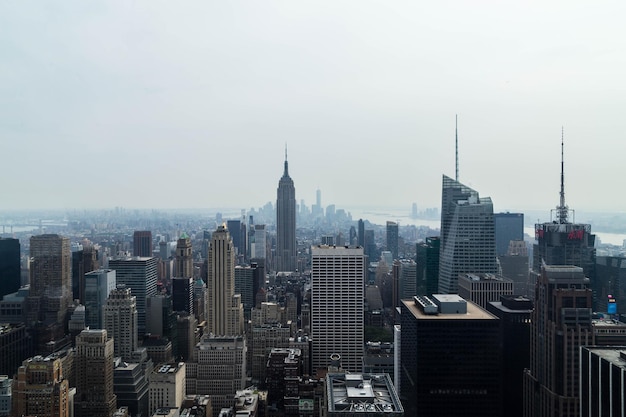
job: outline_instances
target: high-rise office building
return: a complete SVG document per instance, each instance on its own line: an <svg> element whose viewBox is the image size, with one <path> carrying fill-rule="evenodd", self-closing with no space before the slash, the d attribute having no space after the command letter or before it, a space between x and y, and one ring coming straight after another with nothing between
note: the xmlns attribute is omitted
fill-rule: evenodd
<svg viewBox="0 0 626 417"><path fill-rule="evenodd" d="M86 315L85 320L85 325L93 329L104 329L103 310L109 296L110 292L116 288L116 275L115 270L107 269L101 269L85 274L85 311Z"/></svg>
<svg viewBox="0 0 626 417"><path fill-rule="evenodd" d="M121 357L126 361L131 361L133 354L137 349L138 345L138 317L136 297L132 294L131 289L123 284L118 284L117 288L111 291L104 307L104 327L107 331L109 338L113 338L115 357Z"/></svg>
<svg viewBox="0 0 626 417"><path fill-rule="evenodd" d="M11 401L12 393L11 389L12 381L5 373L0 376L0 415L5 416L9 416L11 412Z"/></svg>
<svg viewBox="0 0 626 417"><path fill-rule="evenodd" d="M357 242L358 246L364 247L365 245L365 227L363 219L359 219L358 222L358 235Z"/></svg>
<svg viewBox="0 0 626 417"><path fill-rule="evenodd" d="M11 238L0 238L0 300L4 296L18 291L21 285L20 245L19 240Z"/></svg>
<svg viewBox="0 0 626 417"><path fill-rule="evenodd" d="M176 277L172 279L172 298L174 311L194 315L193 303L194 297L194 280L190 277Z"/></svg>
<svg viewBox="0 0 626 417"><path fill-rule="evenodd" d="M148 379L150 370L152 367L152 362L132 363L122 361L121 358L115 358L113 379L114 381L114 393L117 398L117 407L127 407L129 416L151 416L148 413L149 400L148 396L149 390Z"/></svg>
<svg viewBox="0 0 626 417"><path fill-rule="evenodd" d="M70 388L68 379L64 372L61 359L52 357L35 356L35 357L25 360L18 370L17 375L12 384L12 416L65 417L70 417Z"/></svg>
<svg viewBox="0 0 626 417"><path fill-rule="evenodd" d="M502 376L503 398L502 410L506 410L507 417L522 417L523 407L523 373L530 365L530 320L533 306L531 299L521 296L505 295L500 297L500 301L488 302L487 311L499 318L502 331L501 345L502 349L503 371Z"/></svg>
<svg viewBox="0 0 626 417"><path fill-rule="evenodd" d="M288 170L287 154L285 153L284 171L278 185L277 194L276 212L277 216L276 227L277 232L276 249L276 271L296 271L296 204L294 183L289 175Z"/></svg>
<svg viewBox="0 0 626 417"><path fill-rule="evenodd" d="M208 293L207 289L206 284L200 277L194 282L193 289L193 311L197 321L200 324L202 324L203 328L206 323L206 311L208 304Z"/></svg>
<svg viewBox="0 0 626 417"><path fill-rule="evenodd" d="M207 313L207 331L217 336L239 335L243 333L243 308L240 295L235 293L235 252L228 229L222 225L213 234L208 256L208 266L207 287L209 302Z"/></svg>
<svg viewBox="0 0 626 417"><path fill-rule="evenodd" d="M153 415L157 409L165 407L179 409L186 394L186 366L184 362L179 363L161 364L155 367L150 377L149 390L149 415Z"/></svg>
<svg viewBox="0 0 626 417"><path fill-rule="evenodd" d="M74 358L74 368L76 379L76 395L74 405L75 417L111 417L117 406L116 397L113 390L114 358L114 351L113 340L107 338L107 331L103 329L93 330L84 330L77 336L76 345L76 352Z"/></svg>
<svg viewBox="0 0 626 417"><path fill-rule="evenodd" d="M555 216L548 222L535 224L535 236L536 242L533 248L533 261L530 284L534 283L541 274L542 264L551 265L574 265L583 268L584 275L594 282L595 278L595 262L596 252L594 247L595 241L595 235L591 233L591 225L570 222L570 210L565 202L564 177L563 140L561 146L561 177L560 200L559 205L551 212ZM600 301L594 292L593 308L597 308Z"/></svg>
<svg viewBox="0 0 626 417"><path fill-rule="evenodd" d="M402 403L408 415L440 416L444 417L501 416L501 347L500 324L498 319L472 302L467 301L456 295L435 294L430 297L418 295L411 300L402 300L400 345L401 353L401 381L400 388Z"/></svg>
<svg viewBox="0 0 626 417"><path fill-rule="evenodd" d="M524 417L546 417L579 416L579 351L581 346L593 344L592 315L592 292L589 286L589 279L585 276L582 268L568 265L550 266L544 264L535 287L535 301L531 321L530 368L524 371Z"/></svg>
<svg viewBox="0 0 626 417"><path fill-rule="evenodd" d="M581 372L581 382L580 415L592 417L609 416L623 416L626 409L626 365L626 351L623 345L613 347L586 346L581 348L581 358L580 362Z"/></svg>
<svg viewBox="0 0 626 417"><path fill-rule="evenodd" d="M157 294L157 281L158 259L154 257L120 257L109 261L109 268L116 270L116 280L117 284L122 284L131 289L132 295L136 297L138 322L138 327L139 337L143 337L145 333L146 323L146 298Z"/></svg>
<svg viewBox="0 0 626 417"><path fill-rule="evenodd" d="M444 175L442 189L441 236L439 283L439 292L445 294L453 294L458 292L458 275L465 273L497 273L493 204L490 197L480 198L478 192Z"/></svg>
<svg viewBox="0 0 626 417"><path fill-rule="evenodd" d="M250 259L266 259L266 252L267 240L265 226L264 224L255 224L254 227L253 241L251 241L251 250Z"/></svg>
<svg viewBox="0 0 626 417"><path fill-rule="evenodd" d="M183 233L177 242L176 250L175 277L194 278L193 265L192 245L190 237L185 233Z"/></svg>
<svg viewBox="0 0 626 417"><path fill-rule="evenodd" d="M496 248L497 256L506 255L509 247L509 242L513 240L519 241L524 239L524 217L523 213L511 213L507 212L505 213L498 213L494 214Z"/></svg>
<svg viewBox="0 0 626 417"><path fill-rule="evenodd" d="M496 274L474 274L469 273L465 274L460 274L458 280L458 295L466 300L471 301L478 305L483 309L487 309L488 303L495 301L499 301L502 295L512 295L514 287L513 281Z"/></svg>
<svg viewBox="0 0 626 417"><path fill-rule="evenodd" d="M245 257L246 253L245 248L245 223L243 225L241 220L227 220L227 227L231 236L233 243L233 245L236 250L237 254L237 258L241 257Z"/></svg>
<svg viewBox="0 0 626 417"><path fill-rule="evenodd" d="M596 297L596 307L594 311L609 312L609 300L612 299L611 304L615 309L615 313L610 313L620 315L626 313L626 258L622 256L597 256L595 268L596 277L592 283L592 288Z"/></svg>
<svg viewBox="0 0 626 417"><path fill-rule="evenodd" d="M417 277L417 289L416 294L425 295L431 295L438 292L439 269L440 251L440 237L427 237L424 242L417 244L416 249Z"/></svg>
<svg viewBox="0 0 626 417"><path fill-rule="evenodd" d="M202 394L211 396L214 417L218 417L221 408L230 408L233 404L233 399L236 391L244 388L246 381L246 358L247 350L245 338L241 336L233 337L215 337L206 334L195 347L193 362L186 363L187 371L186 375L187 395Z"/></svg>
<svg viewBox="0 0 626 417"><path fill-rule="evenodd" d="M151 231L135 231L133 235L133 255L143 257L152 257L153 255L152 235Z"/></svg>
<svg viewBox="0 0 626 417"><path fill-rule="evenodd" d="M250 312L254 305L254 281L256 277L256 267L250 266L235 266L235 293L241 294L241 300L244 311L244 316L247 321L250 317Z"/></svg>
<svg viewBox="0 0 626 417"><path fill-rule="evenodd" d="M49 352L51 347L53 352L70 341L65 337L64 324L68 309L72 302L71 273L71 256L69 239L55 234L45 234L31 237L30 244L31 268L30 291L27 302L28 306L28 325L35 328L36 352ZM59 347L54 347L47 343L51 341L55 341L54 345Z"/></svg>
<svg viewBox="0 0 626 417"><path fill-rule="evenodd" d="M365 258L362 247L332 247L319 245L311 248L312 261L311 272L311 330L313 341L313 370L326 368L331 354L340 354L345 369L354 373L361 369L364 344L364 286L366 270Z"/></svg>
<svg viewBox="0 0 626 417"><path fill-rule="evenodd" d="M0 326L0 375L8 375L12 377L24 360L32 355L32 339L26 327L23 323L13 324L2 323Z"/></svg>
<svg viewBox="0 0 626 417"><path fill-rule="evenodd" d="M534 291L534 284L529 286L529 264L528 249L525 241L521 240L513 240L509 242L509 247L506 254L497 256L503 276L514 281L514 294L527 296Z"/></svg>
<svg viewBox="0 0 626 417"><path fill-rule="evenodd" d="M399 255L398 250L399 252L399 227L397 222L387 221L386 224L386 245L387 251L390 251L392 255L392 259L398 259Z"/></svg>

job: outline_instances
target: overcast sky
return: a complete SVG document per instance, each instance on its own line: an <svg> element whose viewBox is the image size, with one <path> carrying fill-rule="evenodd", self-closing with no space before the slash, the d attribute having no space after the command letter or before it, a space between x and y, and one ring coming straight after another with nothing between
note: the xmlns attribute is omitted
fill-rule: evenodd
<svg viewBox="0 0 626 417"><path fill-rule="evenodd" d="M565 129L566 201L572 209L622 211L626 206L626 193L622 188L626 148L624 118L626 107L626 4L622 1L258 1L4 1L0 3L0 209L31 208L147 208L258 207L275 199L287 143L290 169L298 202L314 203L316 188L322 189L323 206L334 202L338 207L370 206L439 207L442 174L455 177L455 113L458 117L461 181L493 199L495 211L553 208L559 200L561 126Z"/></svg>

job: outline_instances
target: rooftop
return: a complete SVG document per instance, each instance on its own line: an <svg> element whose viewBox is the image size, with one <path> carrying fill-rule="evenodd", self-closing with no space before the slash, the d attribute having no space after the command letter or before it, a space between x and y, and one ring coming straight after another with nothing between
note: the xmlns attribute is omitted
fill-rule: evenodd
<svg viewBox="0 0 626 417"><path fill-rule="evenodd" d="M467 308L467 312L463 314L446 314L440 313L435 315L433 314L426 314L416 305L414 299L402 300L402 302L417 320L498 320L495 316L470 301L466 301ZM455 294L449 294L443 295L439 294L436 296L443 296L442 300L449 301L453 301L460 297Z"/></svg>
<svg viewBox="0 0 626 417"><path fill-rule="evenodd" d="M362 413L373 415L372 413L379 413L391 415L403 415L404 411L394 387L388 374L326 374L326 385L328 401L328 412L334 414L339 413L347 415Z"/></svg>

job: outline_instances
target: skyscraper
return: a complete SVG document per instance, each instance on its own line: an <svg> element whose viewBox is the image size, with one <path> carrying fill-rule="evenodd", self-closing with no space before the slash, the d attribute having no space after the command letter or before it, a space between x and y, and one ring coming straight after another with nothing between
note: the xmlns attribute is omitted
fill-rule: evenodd
<svg viewBox="0 0 626 417"><path fill-rule="evenodd" d="M176 277L172 279L172 298L174 311L193 315L194 313L193 307L194 293L193 295L194 287L194 282L192 278L182 277Z"/></svg>
<svg viewBox="0 0 626 417"><path fill-rule="evenodd" d="M284 172L279 182L276 207L277 219L276 227L277 231L276 256L276 271L296 271L296 204L294 183L288 172L288 167L287 154L285 150Z"/></svg>
<svg viewBox="0 0 626 417"><path fill-rule="evenodd" d="M117 402L113 389L114 353L113 340L107 338L107 331L102 329L92 330L84 330L77 336L76 349L74 361L76 380L75 417L111 417L116 408Z"/></svg>
<svg viewBox="0 0 626 417"><path fill-rule="evenodd" d="M399 236L399 230L398 223L391 221L386 221L386 244L387 250L392 253L392 259L398 259L399 253L398 254L399 247L398 249L399 242L398 244Z"/></svg>
<svg viewBox="0 0 626 417"><path fill-rule="evenodd" d="M55 234L45 234L31 237L30 244L31 267L30 292L28 299L28 325L36 328L36 335L37 351L42 352L47 350L49 340L58 342L64 339L64 322L68 308L72 302L71 271L71 256L69 239Z"/></svg>
<svg viewBox="0 0 626 417"><path fill-rule="evenodd" d="M114 342L114 352L116 357L120 357L126 361L131 361L133 353L138 349L138 318L136 297L132 295L131 289L120 283L117 288L111 291L108 299L104 308L104 329L106 329L109 338L113 338Z"/></svg>
<svg viewBox="0 0 626 417"><path fill-rule="evenodd" d="M254 240L251 244L251 259L266 259L266 247L267 243L265 225L263 224L254 224Z"/></svg>
<svg viewBox="0 0 626 417"><path fill-rule="evenodd" d="M138 326L139 338L144 336L146 325L146 298L157 294L157 281L158 259L154 257L121 257L109 261L109 268L116 270L116 280L117 284L122 284L131 289L132 295L136 297L138 320Z"/></svg>
<svg viewBox="0 0 626 417"><path fill-rule="evenodd" d="M177 242L176 251L176 264L175 271L176 277L193 278L194 275L193 270L193 263L192 246L190 237L184 232L180 237Z"/></svg>
<svg viewBox="0 0 626 417"><path fill-rule="evenodd" d="M153 248L152 243L152 235L151 231L135 231L133 235L133 256L149 257L153 256L152 252Z"/></svg>
<svg viewBox="0 0 626 417"><path fill-rule="evenodd" d="M187 395L199 394L211 396L214 417L218 416L221 408L230 408L233 404L233 399L236 391L244 388L246 381L246 357L247 353L246 340L243 336L229 337L214 337L206 334L195 347L194 357L196 362L192 364L187 364L186 382L187 386Z"/></svg>
<svg viewBox="0 0 626 417"><path fill-rule="evenodd" d="M594 247L595 235L591 233L591 225L569 222L570 210L565 202L564 179L563 140L562 138L561 149L561 177L560 200L559 205L551 213L552 221L535 225L535 236L536 242L533 248L533 262L531 276L531 284L538 279L541 273L542 262L548 265L573 265L582 267L585 276L594 284L595 276L595 262L596 252ZM593 307L597 308L598 304L597 294L594 294Z"/></svg>
<svg viewBox="0 0 626 417"><path fill-rule="evenodd" d="M439 286L439 292L445 294L458 293L458 275L464 273L497 273L494 218L491 198L480 198L478 192L444 175L442 186L442 199Z"/></svg>
<svg viewBox="0 0 626 417"><path fill-rule="evenodd" d="M6 238L0 238L0 301L4 295L10 294L18 291L20 287L21 279L20 252L20 244L18 239Z"/></svg>
<svg viewBox="0 0 626 417"><path fill-rule="evenodd" d="M25 360L18 370L17 377L13 380L12 393L12 416L64 417L69 417L70 401L69 402L70 390L68 378L64 373L61 359L38 356Z"/></svg>
<svg viewBox="0 0 626 417"><path fill-rule="evenodd" d="M402 301L400 342L401 356L401 383L400 388L402 403L408 415L452 417L486 416L501 417L501 358L500 324L498 319L472 302L468 302L457 295L436 294L431 297L421 296Z"/></svg>
<svg viewBox="0 0 626 417"><path fill-rule="evenodd" d="M508 212L504 213L494 213L496 247L497 256L506 255L509 247L509 242L513 240L519 241L524 239L524 217L523 213L511 213Z"/></svg>
<svg viewBox="0 0 626 417"><path fill-rule="evenodd" d="M357 237L358 246L364 247L365 245L365 227L363 219L359 219L358 222L358 239Z"/></svg>
<svg viewBox="0 0 626 417"><path fill-rule="evenodd" d="M207 311L207 331L217 336L230 336L243 334L243 308L240 295L235 293L235 250L228 229L222 224L213 234L208 256L208 266L207 287L209 303Z"/></svg>
<svg viewBox="0 0 626 417"><path fill-rule="evenodd" d="M86 318L85 325L93 329L104 329L103 310L109 296L110 292L116 288L116 274L114 270L108 269L102 269L85 273L85 302Z"/></svg>
<svg viewBox="0 0 626 417"><path fill-rule="evenodd" d="M427 237L423 243L418 243L416 249L417 277L417 294L422 295L431 295L438 292L439 267L440 253L440 237Z"/></svg>
<svg viewBox="0 0 626 417"><path fill-rule="evenodd" d="M581 346L593 344L592 315L592 293L589 287L589 279L585 276L582 268L575 266L549 266L544 264L535 287L535 305L531 318L530 369L524 371L524 417L549 417L579 416L579 351Z"/></svg>
<svg viewBox="0 0 626 417"><path fill-rule="evenodd" d="M311 248L312 261L311 272L311 330L313 338L313 351L312 356L313 372L317 369L326 368L330 361L330 354L339 354L344 368L351 372L361 371L364 345L364 285L366 270L365 256L361 247L332 247L319 245Z"/></svg>

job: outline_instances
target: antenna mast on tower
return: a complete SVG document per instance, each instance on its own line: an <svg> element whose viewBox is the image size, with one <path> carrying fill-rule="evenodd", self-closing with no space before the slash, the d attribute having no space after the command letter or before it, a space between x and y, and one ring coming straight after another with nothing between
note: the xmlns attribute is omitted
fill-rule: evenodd
<svg viewBox="0 0 626 417"><path fill-rule="evenodd" d="M560 196L560 203L557 209L557 214L558 222L562 224L568 223L568 212L569 210L565 203L564 180L564 130L562 126L561 151L561 173Z"/></svg>
<svg viewBox="0 0 626 417"><path fill-rule="evenodd" d="M455 179L458 183L459 179L459 168L458 147L458 115L455 115L455 153L456 171Z"/></svg>

